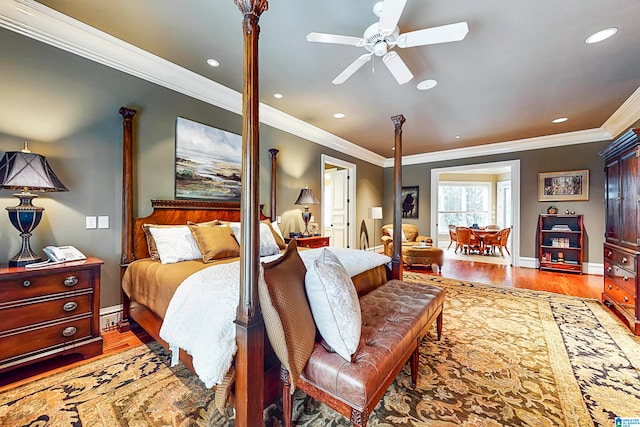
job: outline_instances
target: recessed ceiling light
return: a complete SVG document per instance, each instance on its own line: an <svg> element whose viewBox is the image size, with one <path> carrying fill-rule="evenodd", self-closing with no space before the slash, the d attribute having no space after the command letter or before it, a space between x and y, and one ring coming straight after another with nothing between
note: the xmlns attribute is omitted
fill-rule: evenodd
<svg viewBox="0 0 640 427"><path fill-rule="evenodd" d="M460 135L456 135L455 137L456 139L460 139L462 137Z"/></svg>
<svg viewBox="0 0 640 427"><path fill-rule="evenodd" d="M612 36L617 33L617 28L613 27L612 27L597 32L589 36L585 41L587 44L591 44L600 42Z"/></svg>
<svg viewBox="0 0 640 427"><path fill-rule="evenodd" d="M346 115L343 113L337 112L339 113L335 113L334 112L333 117L337 119L341 119L345 117Z"/></svg>
<svg viewBox="0 0 640 427"><path fill-rule="evenodd" d="M283 94L279 93L275 93L274 95L273 93L273 97L277 99L281 99L283 98Z"/></svg>
<svg viewBox="0 0 640 427"><path fill-rule="evenodd" d="M558 118L557 118L553 120L552 119L552 123L561 123L566 121L569 119L566 117L560 117Z"/></svg>
<svg viewBox="0 0 640 427"><path fill-rule="evenodd" d="M219 61L216 60L211 58L207 60L207 64L213 67L218 67L220 65Z"/></svg>
<svg viewBox="0 0 640 427"><path fill-rule="evenodd" d="M417 84L417 89L420 90L427 90L432 88L436 86L438 81L430 79L428 79L422 81Z"/></svg>

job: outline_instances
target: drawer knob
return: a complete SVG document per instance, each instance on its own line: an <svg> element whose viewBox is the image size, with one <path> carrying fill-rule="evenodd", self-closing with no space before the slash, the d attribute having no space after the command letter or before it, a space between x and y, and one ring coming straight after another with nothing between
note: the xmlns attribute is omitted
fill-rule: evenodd
<svg viewBox="0 0 640 427"><path fill-rule="evenodd" d="M628 261L627 257L623 257L621 261L623 264L626 264Z"/></svg>
<svg viewBox="0 0 640 427"><path fill-rule="evenodd" d="M607 272L611 272L612 271L612 267L610 266L608 267L607 268Z"/></svg>
<svg viewBox="0 0 640 427"><path fill-rule="evenodd" d="M610 250L607 254L608 257L611 257L613 254Z"/></svg>
<svg viewBox="0 0 640 427"><path fill-rule="evenodd" d="M628 281L630 279L626 276L624 276L623 279L624 281Z"/></svg>
<svg viewBox="0 0 640 427"><path fill-rule="evenodd" d="M23 286L25 287L29 287L31 284L30 280L24 280L23 282Z"/></svg>
<svg viewBox="0 0 640 427"><path fill-rule="evenodd" d="M72 287L78 284L78 278L75 276L69 276L64 279L64 285L68 287Z"/></svg>
<svg viewBox="0 0 640 427"><path fill-rule="evenodd" d="M71 301L72 302L68 302L63 305L63 310L66 312L70 312L75 310L78 306L77 302Z"/></svg>
<svg viewBox="0 0 640 427"><path fill-rule="evenodd" d="M66 328L62 331L62 335L65 337L70 337L74 335L77 331L77 328L72 326Z"/></svg>
<svg viewBox="0 0 640 427"><path fill-rule="evenodd" d="M608 286L609 291L610 290L612 290L612 286L610 283Z"/></svg>
<svg viewBox="0 0 640 427"><path fill-rule="evenodd" d="M629 300L629 299L626 295L624 298L625 303L626 302L630 301Z"/></svg>

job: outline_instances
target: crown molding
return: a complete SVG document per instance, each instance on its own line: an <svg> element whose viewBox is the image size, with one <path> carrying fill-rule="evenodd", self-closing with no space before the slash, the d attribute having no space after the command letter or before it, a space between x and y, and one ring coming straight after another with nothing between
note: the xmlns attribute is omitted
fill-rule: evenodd
<svg viewBox="0 0 640 427"><path fill-rule="evenodd" d="M594 129L516 140L448 150L413 155L403 156L402 161L403 166L474 157L501 154L579 144L603 141L612 139L611 134L600 128ZM393 167L394 159L389 157L384 163L384 167Z"/></svg>
<svg viewBox="0 0 640 427"><path fill-rule="evenodd" d="M242 94L205 77L163 59L54 10L33 0L0 0L0 26L15 32L109 67L140 78L237 114L241 114ZM594 142L612 139L623 132L640 118L640 88L638 88L600 128L587 130L428 153L404 156L402 161L403 165L407 165L539 149L559 146ZM265 104L260 103L260 121L265 124L378 166L393 167L393 158L385 158L373 152Z"/></svg>
<svg viewBox="0 0 640 427"><path fill-rule="evenodd" d="M237 114L242 114L242 94L205 77L170 62L32 0L0 0L0 26L23 35L101 64L194 98ZM267 105L260 103L260 121L265 124L373 164L379 166L383 165L384 157Z"/></svg>
<svg viewBox="0 0 640 427"><path fill-rule="evenodd" d="M632 125L640 119L640 87L638 87L632 95L616 110L602 126L602 129L607 131L615 138L624 132Z"/></svg>

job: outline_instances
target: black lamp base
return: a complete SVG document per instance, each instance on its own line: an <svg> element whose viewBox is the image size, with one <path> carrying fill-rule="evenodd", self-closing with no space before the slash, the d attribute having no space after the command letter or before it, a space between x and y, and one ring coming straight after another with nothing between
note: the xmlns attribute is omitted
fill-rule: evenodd
<svg viewBox="0 0 640 427"><path fill-rule="evenodd" d="M10 221L20 233L22 239L22 243L20 251L10 259L9 258L9 267L22 266L43 260L31 249L29 240L32 232L40 222L44 208L32 206L32 200L36 195L26 192L13 194L20 199L20 205L6 208L9 214Z"/></svg>

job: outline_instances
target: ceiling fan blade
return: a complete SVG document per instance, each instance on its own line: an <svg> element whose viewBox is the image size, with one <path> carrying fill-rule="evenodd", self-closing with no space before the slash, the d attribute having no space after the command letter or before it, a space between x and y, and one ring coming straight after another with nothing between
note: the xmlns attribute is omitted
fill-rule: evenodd
<svg viewBox="0 0 640 427"><path fill-rule="evenodd" d="M341 73L331 82L334 84L341 84L345 81L360 68L371 59L372 55L373 54L369 53L363 55L358 58L352 63Z"/></svg>
<svg viewBox="0 0 640 427"><path fill-rule="evenodd" d="M397 46L402 48L426 45L450 42L463 40L469 31L467 22L461 22L452 24L451 24L400 34L397 41Z"/></svg>
<svg viewBox="0 0 640 427"><path fill-rule="evenodd" d="M407 0L385 0L382 7L382 11L380 16L378 25L381 31L390 34L394 31L397 25L404 8Z"/></svg>
<svg viewBox="0 0 640 427"><path fill-rule="evenodd" d="M362 38L347 36L321 33L311 32L306 37L307 42L316 42L325 43L340 44L356 46L362 47L366 44L366 40Z"/></svg>
<svg viewBox="0 0 640 427"><path fill-rule="evenodd" d="M384 55L382 59L384 63L392 74L399 84L403 84L409 82L413 77L413 75L404 62L396 52L392 51Z"/></svg>

